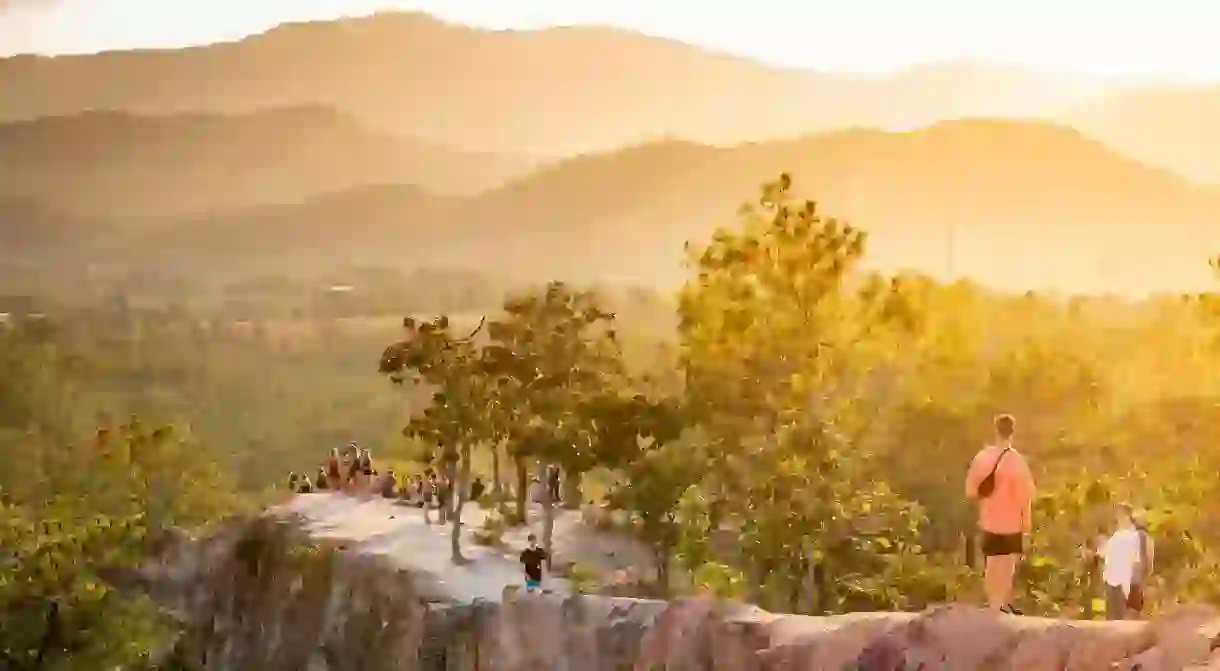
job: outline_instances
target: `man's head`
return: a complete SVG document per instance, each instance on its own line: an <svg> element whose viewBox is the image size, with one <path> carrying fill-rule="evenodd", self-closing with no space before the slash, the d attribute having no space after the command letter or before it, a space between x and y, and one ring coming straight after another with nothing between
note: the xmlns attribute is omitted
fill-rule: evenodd
<svg viewBox="0 0 1220 671"><path fill-rule="evenodd" d="M1009 441L1015 433L1016 422L1014 416L1007 414L1002 414L995 418L994 424L997 437L1002 441Z"/></svg>
<svg viewBox="0 0 1220 671"><path fill-rule="evenodd" d="M1123 528L1134 525L1135 521L1135 511L1132 505L1125 503L1119 503L1116 507L1115 513L1117 522L1119 527Z"/></svg>
<svg viewBox="0 0 1220 671"><path fill-rule="evenodd" d="M537 543L537 539L535 534L532 533L528 535L527 540L530 547L532 548L536 547Z"/></svg>

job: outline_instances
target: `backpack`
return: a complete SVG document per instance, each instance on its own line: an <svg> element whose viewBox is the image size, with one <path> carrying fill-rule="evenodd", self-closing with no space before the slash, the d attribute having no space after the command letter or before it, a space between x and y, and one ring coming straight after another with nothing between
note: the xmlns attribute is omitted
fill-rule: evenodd
<svg viewBox="0 0 1220 671"><path fill-rule="evenodd" d="M979 484L977 490L979 498L987 498L994 492L996 484L996 475L998 468L1004 457L1012 448L1006 447L996 460L990 472Z"/></svg>
<svg viewBox="0 0 1220 671"><path fill-rule="evenodd" d="M1139 558L1140 562L1137 571L1135 583L1143 583L1148 576L1148 555L1147 551L1148 537L1148 532L1146 528L1139 526L1136 529L1139 536Z"/></svg>

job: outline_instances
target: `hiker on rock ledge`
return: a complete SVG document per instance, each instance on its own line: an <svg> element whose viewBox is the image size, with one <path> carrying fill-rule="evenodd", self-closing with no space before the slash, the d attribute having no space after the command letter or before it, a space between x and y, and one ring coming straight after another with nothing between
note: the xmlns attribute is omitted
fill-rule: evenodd
<svg viewBox="0 0 1220 671"><path fill-rule="evenodd" d="M543 571L543 564L547 557L546 551L538 547L536 535L532 533L528 537L528 547L520 554L520 561L523 566L525 575L525 586L527 591L532 592L539 590L541 586Z"/></svg>
<svg viewBox="0 0 1220 671"><path fill-rule="evenodd" d="M1020 557L1023 553L1023 538L1031 529L1031 511L1035 490L1035 483L1026 460L1012 445L1015 432L1015 419L1009 415L1001 415L995 419L996 441L981 450L971 462L965 482L966 497L978 501L979 515L978 526L982 533L981 547L985 563L985 587L989 606L992 610L1019 614L1011 605L1014 578Z"/></svg>
<svg viewBox="0 0 1220 671"><path fill-rule="evenodd" d="M1116 511L1116 529L1112 535L1100 541L1097 552L1102 562L1102 576L1105 587L1105 607L1107 620L1120 620L1129 619L1138 614L1144 605L1144 587L1152 571L1153 543L1146 529L1138 525L1134 509L1128 504L1119 504Z"/></svg>

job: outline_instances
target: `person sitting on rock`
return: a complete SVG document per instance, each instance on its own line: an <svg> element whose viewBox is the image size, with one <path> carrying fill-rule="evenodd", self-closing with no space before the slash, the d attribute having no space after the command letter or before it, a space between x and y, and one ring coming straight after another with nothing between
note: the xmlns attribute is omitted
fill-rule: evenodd
<svg viewBox="0 0 1220 671"><path fill-rule="evenodd" d="M358 460L359 466L359 471L361 482L361 487L367 489L371 484L375 473L372 466L371 455L367 449L362 449Z"/></svg>
<svg viewBox="0 0 1220 671"><path fill-rule="evenodd" d="M397 486L397 480L393 470L388 470L381 480L381 494L383 498L392 499L398 497Z"/></svg>
<svg viewBox="0 0 1220 671"><path fill-rule="evenodd" d="M426 510L428 503L427 484L423 476L416 475L415 478L415 505Z"/></svg>
<svg viewBox="0 0 1220 671"><path fill-rule="evenodd" d="M322 467L319 467L315 481L315 489L322 491L329 489L329 481L326 473L326 469Z"/></svg>
<svg viewBox="0 0 1220 671"><path fill-rule="evenodd" d="M326 472L329 485L336 490L341 489L343 484L341 473L341 460L339 448L332 448L328 459Z"/></svg>
<svg viewBox="0 0 1220 671"><path fill-rule="evenodd" d="M359 458L353 458L348 464L346 476L346 490L350 493L354 493L359 492L361 476Z"/></svg>
<svg viewBox="0 0 1220 671"><path fill-rule="evenodd" d="M340 450L340 456L345 463L350 463L350 461L355 460L359 455L360 449L355 441L353 441Z"/></svg>

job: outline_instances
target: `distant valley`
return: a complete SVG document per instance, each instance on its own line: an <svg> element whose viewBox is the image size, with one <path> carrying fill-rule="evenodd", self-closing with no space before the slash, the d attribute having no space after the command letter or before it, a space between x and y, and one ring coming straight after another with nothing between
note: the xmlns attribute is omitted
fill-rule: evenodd
<svg viewBox="0 0 1220 671"><path fill-rule="evenodd" d="M1220 186L1220 157L1208 149L1220 141L1220 88L1119 87L1113 82L966 63L933 64L887 77L780 69L683 44L601 27L495 32L450 25L422 14L383 14L371 18L284 26L239 42L176 50L0 59L0 278L19 269L27 285L46 269L163 268L220 282L275 273L310 274L342 264L469 268L530 281L563 278L672 286L683 278L682 244L735 224L733 213L765 181L786 170L827 215L843 217L870 232L870 265L887 270L909 268L941 277L965 276L998 286L1076 291L1171 291L1208 286L1207 256L1220 248Z"/></svg>

